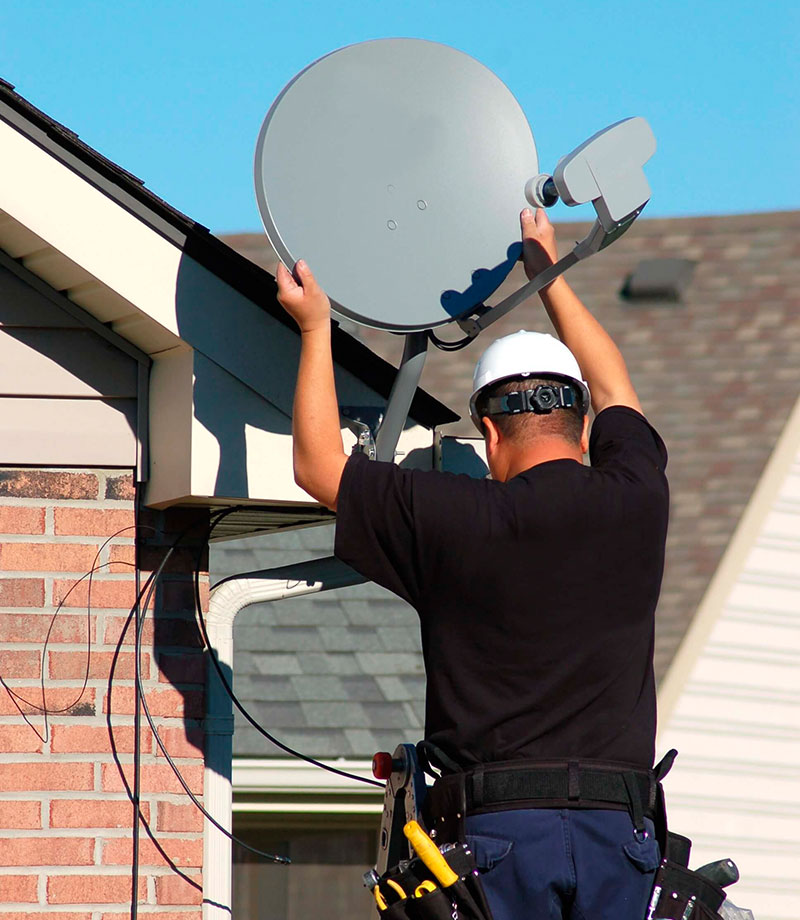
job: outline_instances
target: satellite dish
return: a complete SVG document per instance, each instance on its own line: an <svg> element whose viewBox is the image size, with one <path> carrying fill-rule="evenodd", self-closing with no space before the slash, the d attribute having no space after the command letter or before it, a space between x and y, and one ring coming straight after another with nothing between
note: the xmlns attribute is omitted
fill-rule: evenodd
<svg viewBox="0 0 800 920"><path fill-rule="evenodd" d="M487 327L577 263L609 245L627 231L649 200L650 190L642 168L655 151L655 138L643 117L627 118L598 132L558 162L553 175L540 174L530 124L510 91L492 72L471 57L442 44L416 39L385 39L347 46L313 62L284 88L265 117L256 145L255 182L257 202L268 238L281 260L290 268L300 257L307 261L339 314L363 325L407 334L403 356L382 420L367 451L381 460L391 460L423 368L428 341L447 351L464 347ZM547 208L559 200L570 206L591 202L598 216L588 233L572 250L492 308L483 303L507 277L520 253L518 212L525 202ZM460 341L441 341L432 329L454 321L466 335ZM363 420L349 419L352 424L369 427Z"/></svg>
<svg viewBox="0 0 800 920"><path fill-rule="evenodd" d="M470 56L442 44L416 39L384 39L352 45L333 52L311 64L286 86L267 113L257 141L255 161L256 198L267 236L281 260L290 268L298 258L306 259L339 314L364 325L399 332L426 331L469 314L499 287L520 255L518 213L525 204L525 185L539 170L531 128L515 97L497 76Z"/></svg>

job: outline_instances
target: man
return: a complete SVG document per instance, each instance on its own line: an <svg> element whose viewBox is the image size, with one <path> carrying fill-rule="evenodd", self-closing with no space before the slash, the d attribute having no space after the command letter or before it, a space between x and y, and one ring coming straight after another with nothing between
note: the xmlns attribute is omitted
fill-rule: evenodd
<svg viewBox="0 0 800 920"><path fill-rule="evenodd" d="M619 350L561 277L540 294L561 342L529 332L495 341L478 363L470 411L484 435L491 480L403 469L343 452L330 349L329 303L302 261L293 276L279 266L279 300L301 327L302 345L293 419L295 480L310 494L337 512L336 554L358 571L407 600L419 611L427 678L426 742L443 774L429 796L428 820L440 843L459 834L472 843L495 919L546 918L642 920L660 855L653 836L655 696L652 665L654 614L662 573L668 509L665 447L644 416ZM521 213L524 262L529 278L556 259L555 233L543 210ZM597 416L588 439L588 396ZM581 462L588 450L592 465Z"/></svg>

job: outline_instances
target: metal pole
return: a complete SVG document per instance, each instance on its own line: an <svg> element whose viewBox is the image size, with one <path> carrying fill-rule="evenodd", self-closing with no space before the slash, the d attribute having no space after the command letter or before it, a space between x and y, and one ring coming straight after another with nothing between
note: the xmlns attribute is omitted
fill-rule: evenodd
<svg viewBox="0 0 800 920"><path fill-rule="evenodd" d="M412 401L417 389L424 365L427 349L428 337L426 332L413 332L407 334L400 366L392 386L384 419L377 433L376 440L376 460L393 462L399 438L407 419Z"/></svg>

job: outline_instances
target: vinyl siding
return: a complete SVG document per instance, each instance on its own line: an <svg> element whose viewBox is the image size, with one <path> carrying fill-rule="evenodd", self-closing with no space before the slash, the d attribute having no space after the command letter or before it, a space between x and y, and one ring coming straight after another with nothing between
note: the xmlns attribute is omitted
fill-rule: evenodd
<svg viewBox="0 0 800 920"><path fill-rule="evenodd" d="M137 360L120 350L73 314L59 305L60 295L36 289L12 271L0 265L0 416L3 436L0 448L0 463L4 465L70 466L74 465L133 466L137 461L137 392L139 368Z"/></svg>
<svg viewBox="0 0 800 920"><path fill-rule="evenodd" d="M727 856L738 864L742 880L729 890L732 902L751 909L759 920L796 919L800 902L800 450L796 442L781 470L766 470L776 481L757 492L749 511L751 529L744 520L729 552L736 563L710 629L701 644L659 736L659 751L676 747L681 755L665 784L671 829L693 838L692 867ZM787 434L798 427L796 411ZM698 616L714 615L708 606Z"/></svg>

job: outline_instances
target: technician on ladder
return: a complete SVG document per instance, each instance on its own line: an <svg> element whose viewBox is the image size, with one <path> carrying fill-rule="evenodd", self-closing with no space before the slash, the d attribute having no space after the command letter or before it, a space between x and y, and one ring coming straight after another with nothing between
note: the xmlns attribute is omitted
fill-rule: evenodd
<svg viewBox="0 0 800 920"><path fill-rule="evenodd" d="M425 749L442 774L429 793L426 819L438 842L464 838L472 844L495 920L566 918L573 920L640 920L645 916L660 856L653 823L656 795L653 771L656 707L653 669L654 613L661 584L668 513L667 454L661 438L645 419L619 349L560 276L540 294L559 339L524 331L494 341L478 362L469 412L484 436L491 481L431 471L407 470L343 451L330 345L329 300L302 261L293 276L278 266L279 301L300 326L302 345L293 417L295 479L307 492L337 513L335 552L342 560L413 605L420 615L427 682ZM554 231L544 211L521 213L525 268L530 278L557 259ZM589 400L597 416L589 436Z"/></svg>

